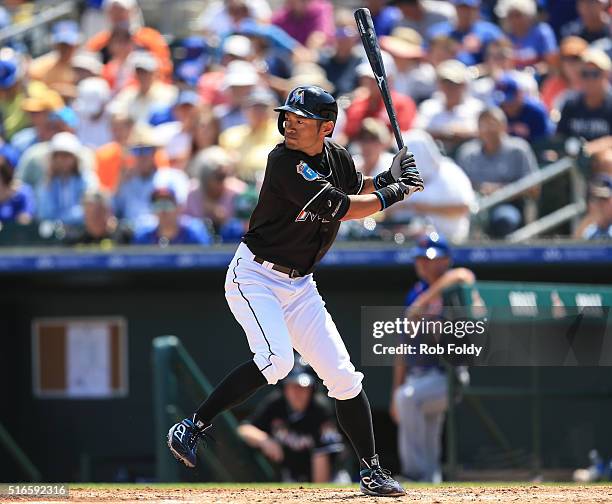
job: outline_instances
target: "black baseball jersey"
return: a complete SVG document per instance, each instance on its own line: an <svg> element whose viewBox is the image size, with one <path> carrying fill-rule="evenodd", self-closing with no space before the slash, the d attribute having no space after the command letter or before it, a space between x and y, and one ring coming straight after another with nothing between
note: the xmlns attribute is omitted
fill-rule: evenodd
<svg viewBox="0 0 612 504"><path fill-rule="evenodd" d="M355 168L352 158L345 148L326 138L323 152L315 156L309 156L302 152L286 148L284 143L278 144L268 157L266 171L258 202L250 220L249 229L243 240L254 254L270 262L298 270L302 274L310 273L332 245L340 225L339 220L332 217L342 204L332 193L338 194L338 190L347 195L354 195L360 193L363 183L363 177ZM329 219L322 217L320 209L329 206ZM340 213L345 214L347 207Z"/></svg>
<svg viewBox="0 0 612 504"><path fill-rule="evenodd" d="M339 432L327 398L315 394L306 410L301 413L293 412L283 394L278 391L274 391L262 402L253 415L247 422L267 433L282 446L284 457L281 466L288 474L282 476L284 481L311 481L311 458L313 454L322 453L335 454L341 452L344 447L342 436Z"/></svg>

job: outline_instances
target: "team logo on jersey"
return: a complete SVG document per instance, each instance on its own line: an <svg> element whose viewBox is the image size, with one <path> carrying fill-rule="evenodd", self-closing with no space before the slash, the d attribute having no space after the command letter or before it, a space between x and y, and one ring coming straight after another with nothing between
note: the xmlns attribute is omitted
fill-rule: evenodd
<svg viewBox="0 0 612 504"><path fill-rule="evenodd" d="M301 175L308 181L312 181L316 180L319 176L317 172L313 169L304 161L300 161L296 166L297 173Z"/></svg>
<svg viewBox="0 0 612 504"><path fill-rule="evenodd" d="M302 210L298 215L295 220L295 222L315 222L320 221L323 223L327 223L331 221L324 219L314 212Z"/></svg>
<svg viewBox="0 0 612 504"><path fill-rule="evenodd" d="M304 104L304 89L299 88L294 90L289 100L289 102L294 103Z"/></svg>

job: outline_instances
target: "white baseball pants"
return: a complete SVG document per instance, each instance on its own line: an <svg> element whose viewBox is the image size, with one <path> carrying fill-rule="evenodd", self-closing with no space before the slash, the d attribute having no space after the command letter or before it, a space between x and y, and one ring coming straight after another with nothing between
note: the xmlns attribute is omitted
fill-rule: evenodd
<svg viewBox="0 0 612 504"><path fill-rule="evenodd" d="M293 348L299 352L323 381L330 397L342 400L350 399L361 393L363 374L355 370L343 341L321 297L311 274L301 278L291 279L288 275L271 269L272 263L259 264L253 260L254 255L245 244L241 242L228 268L225 284L226 299L233 314L245 331L250 349L254 355L253 359L269 384L274 384L286 376L294 365Z"/></svg>

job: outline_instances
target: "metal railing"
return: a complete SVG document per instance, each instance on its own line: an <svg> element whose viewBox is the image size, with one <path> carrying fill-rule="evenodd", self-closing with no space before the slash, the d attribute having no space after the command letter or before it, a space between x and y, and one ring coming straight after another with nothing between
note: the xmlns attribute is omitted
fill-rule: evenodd
<svg viewBox="0 0 612 504"><path fill-rule="evenodd" d="M46 52L50 49L47 26L64 17L74 17L77 12L77 0L65 0L55 4L49 5L52 2L42 2L40 6L44 7L40 11L33 14L30 21L22 23L10 25L0 31L0 46L4 46L12 42L18 42L23 43L27 47L30 54L35 57Z"/></svg>
<svg viewBox="0 0 612 504"><path fill-rule="evenodd" d="M555 211L547 215L540 217L508 235L506 240L516 243L526 241L569 221L572 221L572 227L577 226L579 217L586 210L585 191L585 180L575 161L569 157L565 157L553 163L512 183L506 185L489 195L482 198L472 212L472 220L477 223L490 209L500 204L516 199L530 189L538 187L564 175L569 175L571 183L571 202Z"/></svg>

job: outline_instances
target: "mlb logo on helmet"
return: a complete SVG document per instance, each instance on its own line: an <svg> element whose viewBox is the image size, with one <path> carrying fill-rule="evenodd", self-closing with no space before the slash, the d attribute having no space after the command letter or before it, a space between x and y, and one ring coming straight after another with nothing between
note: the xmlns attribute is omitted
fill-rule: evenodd
<svg viewBox="0 0 612 504"><path fill-rule="evenodd" d="M303 105L304 103L304 89L300 88L296 88L293 92L289 101L293 103L298 103Z"/></svg>
<svg viewBox="0 0 612 504"><path fill-rule="evenodd" d="M307 181L312 181L316 180L319 176L317 172L310 167L306 162L300 161L296 166L297 173L301 174Z"/></svg>

